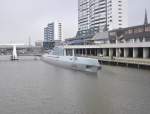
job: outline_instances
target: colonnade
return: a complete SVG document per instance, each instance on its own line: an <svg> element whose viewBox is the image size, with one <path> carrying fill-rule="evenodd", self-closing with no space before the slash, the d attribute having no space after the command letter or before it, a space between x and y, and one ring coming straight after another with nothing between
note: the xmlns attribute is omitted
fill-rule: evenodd
<svg viewBox="0 0 150 114"><path fill-rule="evenodd" d="M96 49L98 48L90 49L92 48L76 49L65 49L64 51L64 55L75 56L79 56L77 55L84 56L96 56L111 57L116 57L120 58L118 57L131 58L141 58L146 59L150 58L150 48L146 47L142 48L102 48Z"/></svg>

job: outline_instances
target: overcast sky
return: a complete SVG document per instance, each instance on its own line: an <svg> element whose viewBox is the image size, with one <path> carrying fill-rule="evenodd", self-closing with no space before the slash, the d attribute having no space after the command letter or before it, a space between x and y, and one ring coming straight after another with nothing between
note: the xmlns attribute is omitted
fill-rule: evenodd
<svg viewBox="0 0 150 114"><path fill-rule="evenodd" d="M3 43L18 42L27 43L28 41L29 36L31 37L32 41L33 42L37 40L43 40L43 29L49 22L53 22L54 20L58 20L62 22L63 24L63 33L65 38L67 38L71 37L75 35L77 30L78 6L78 0L0 0L0 44ZM149 3L150 5L150 0L129 0L129 25L136 25L143 24L144 9L147 8L149 21L150 21L150 8Z"/></svg>

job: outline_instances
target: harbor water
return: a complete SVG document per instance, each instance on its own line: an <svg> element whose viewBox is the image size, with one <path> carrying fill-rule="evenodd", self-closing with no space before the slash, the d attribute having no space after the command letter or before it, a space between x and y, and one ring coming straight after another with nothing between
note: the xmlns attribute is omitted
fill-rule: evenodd
<svg viewBox="0 0 150 114"><path fill-rule="evenodd" d="M18 61L10 61L8 57L2 56L4 57L0 57L0 114L150 114L150 70L140 70L132 68L108 66L102 66L102 70L99 71L97 75L84 72L76 71L62 68L48 64L34 57L23 57Z"/></svg>

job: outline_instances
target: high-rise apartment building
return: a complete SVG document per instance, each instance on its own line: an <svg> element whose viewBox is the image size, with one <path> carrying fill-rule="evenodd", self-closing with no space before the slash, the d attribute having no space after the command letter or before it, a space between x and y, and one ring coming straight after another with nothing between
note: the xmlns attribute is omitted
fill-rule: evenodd
<svg viewBox="0 0 150 114"><path fill-rule="evenodd" d="M128 0L107 0L107 25L109 30L115 29L128 27Z"/></svg>
<svg viewBox="0 0 150 114"><path fill-rule="evenodd" d="M89 29L94 29L92 30L99 29L97 30L101 31L105 29L111 30L114 29L123 28L128 26L128 0L78 0L78 29L79 31L83 31Z"/></svg>
<svg viewBox="0 0 150 114"><path fill-rule="evenodd" d="M85 30L89 29L89 0L78 0L78 23L79 31Z"/></svg>
<svg viewBox="0 0 150 114"><path fill-rule="evenodd" d="M56 21L57 22L49 23L45 29L44 27L44 42L56 41L57 40L62 40L62 24Z"/></svg>
<svg viewBox="0 0 150 114"><path fill-rule="evenodd" d="M94 27L98 28L99 26L99 29L102 29L106 26L107 22L106 13L107 13L106 9L107 11L106 6L106 0L89 0L89 10L90 24L89 22L90 28L96 28Z"/></svg>

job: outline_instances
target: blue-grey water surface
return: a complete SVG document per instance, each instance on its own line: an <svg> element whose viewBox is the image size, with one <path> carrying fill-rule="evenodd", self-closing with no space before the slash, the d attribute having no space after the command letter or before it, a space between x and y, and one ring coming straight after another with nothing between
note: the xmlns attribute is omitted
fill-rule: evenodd
<svg viewBox="0 0 150 114"><path fill-rule="evenodd" d="M8 60L10 59L5 57L0 57L0 114L150 114L150 71L146 70L139 70L131 68L118 67L108 66L103 66L102 70L98 72L98 75L90 74L83 72L76 71L62 68L55 66L50 65L40 60L34 60L34 57L22 57L21 60L13 62Z"/></svg>

